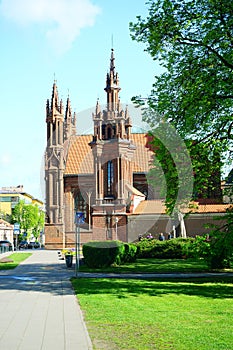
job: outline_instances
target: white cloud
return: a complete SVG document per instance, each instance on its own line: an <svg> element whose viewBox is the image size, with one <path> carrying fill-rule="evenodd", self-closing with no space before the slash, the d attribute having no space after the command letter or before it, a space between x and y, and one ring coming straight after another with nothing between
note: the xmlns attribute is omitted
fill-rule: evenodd
<svg viewBox="0 0 233 350"><path fill-rule="evenodd" d="M54 47L59 52L63 52L69 49L76 38L80 33L80 30L86 27L93 26L97 15L101 12L100 8L92 3L91 0L38 0L40 1L32 0L2 0L0 7L1 14L6 18L15 22L20 25L30 25L35 23L38 24L43 25L46 31L46 36Z"/></svg>

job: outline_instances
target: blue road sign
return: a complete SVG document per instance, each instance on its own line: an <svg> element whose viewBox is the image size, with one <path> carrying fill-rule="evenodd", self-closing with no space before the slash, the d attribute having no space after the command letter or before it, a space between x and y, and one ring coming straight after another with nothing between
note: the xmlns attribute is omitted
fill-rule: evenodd
<svg viewBox="0 0 233 350"><path fill-rule="evenodd" d="M75 223L77 224L81 224L85 223L85 217L83 212L76 212L75 219Z"/></svg>
<svg viewBox="0 0 233 350"><path fill-rule="evenodd" d="M19 234L20 232L20 224L19 223L15 223L14 226L14 232L15 234Z"/></svg>

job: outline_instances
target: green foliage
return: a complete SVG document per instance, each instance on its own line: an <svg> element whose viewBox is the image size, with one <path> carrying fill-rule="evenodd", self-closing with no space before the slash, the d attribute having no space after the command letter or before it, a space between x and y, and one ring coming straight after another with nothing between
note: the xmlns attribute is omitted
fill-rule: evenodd
<svg viewBox="0 0 233 350"><path fill-rule="evenodd" d="M26 204L22 199L15 207L13 211L12 216L13 223L17 222L21 225L20 226L21 231L28 232L26 233L32 232L35 238L38 239L40 233L44 226L45 216L43 211L39 209L38 205Z"/></svg>
<svg viewBox="0 0 233 350"><path fill-rule="evenodd" d="M161 197L166 198L165 203L169 215L181 212L183 207L187 207L193 195L193 171L189 153L185 144L176 131L175 128L167 123L163 123L150 133L151 144L155 154L153 165L153 168L149 172L147 176L148 182L154 189L156 192L160 192Z"/></svg>
<svg viewBox="0 0 233 350"><path fill-rule="evenodd" d="M216 225L211 225L212 229L209 234L210 240L210 253L207 257L207 262L212 269L219 268L217 269L225 268L229 268L233 259L233 207L229 208L226 213L223 217L216 218L219 220L225 220L225 222L222 226Z"/></svg>
<svg viewBox="0 0 233 350"><path fill-rule="evenodd" d="M191 243L193 239L191 238L177 238L169 240L161 241L155 239L143 239L135 244L138 246L138 258L149 258L170 259L177 259L181 258L185 256L186 257L188 253L188 247Z"/></svg>
<svg viewBox="0 0 233 350"><path fill-rule="evenodd" d="M83 245L83 254L85 263L89 267L97 268L102 267L110 266L112 264L120 264L125 248L123 243L119 241L93 241L87 243Z"/></svg>
<svg viewBox="0 0 233 350"><path fill-rule="evenodd" d="M138 249L136 245L132 243L124 243L124 252L121 261L123 263L128 262L132 262L136 261L136 260Z"/></svg>
<svg viewBox="0 0 233 350"><path fill-rule="evenodd" d="M205 236L196 236L196 237L191 243L191 244L186 247L187 249L187 254L189 257L202 258L206 261L207 261L210 255L210 242L207 235L203 235Z"/></svg>
<svg viewBox="0 0 233 350"><path fill-rule="evenodd" d="M221 220L221 222L226 222L222 225L211 225L212 229L208 235L202 236L197 236L188 249L189 253L191 253L187 255L199 258L203 258L206 262L210 269L217 269L230 268L233 260L233 207L228 209L225 215L221 217L216 218L216 220Z"/></svg>
<svg viewBox="0 0 233 350"><path fill-rule="evenodd" d="M221 160L226 155L225 161L229 161L229 154L225 151L232 151L233 103L233 96L231 92L233 83L233 29L233 2L226 0L207 0L199 1L191 0L187 1L179 0L149 0L147 3L149 11L147 18L137 17L137 23L130 23L131 39L145 43L146 50L154 59L158 59L164 70L160 76L155 77L155 81L144 112L144 120L149 123L155 136L159 126L165 122L172 124L185 142L191 157L195 180L194 195L205 197L221 198L220 182ZM183 185L179 180L179 170L173 155L163 142L156 154L158 160L155 166L157 172L164 177L166 193L166 205L171 213L176 202L180 185L186 187L187 179L184 175ZM139 96L132 99L139 104L145 104Z"/></svg>
<svg viewBox="0 0 233 350"><path fill-rule="evenodd" d="M212 140L221 139L231 139L233 96L231 92L233 81L233 49L233 1L204 0L200 1L191 0L187 1L179 0L149 0L147 3L149 10L148 16L144 19L138 16L136 24L130 23L131 36L133 40L145 43L147 52L164 67L164 73L157 77L149 100L149 106L155 111L149 120L155 125L160 120L161 116L175 125L180 134L186 138L187 134L198 139Z"/></svg>

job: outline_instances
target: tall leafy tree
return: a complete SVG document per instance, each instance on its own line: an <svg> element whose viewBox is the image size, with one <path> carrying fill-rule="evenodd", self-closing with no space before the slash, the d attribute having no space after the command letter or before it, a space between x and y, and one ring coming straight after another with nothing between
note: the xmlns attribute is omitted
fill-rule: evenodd
<svg viewBox="0 0 233 350"><path fill-rule="evenodd" d="M159 60L161 65L166 71L156 78L148 101L149 107L154 111L146 116L147 121L154 125L163 118L173 123L181 136L185 139L190 138L200 142L216 143L220 139L223 151L232 146L233 110L233 95L232 91L233 79L233 2L226 0L158 0L154 1L150 0L147 3L149 7L149 14L147 18L143 19L138 15L136 24L130 23L131 36L135 40L145 43L147 52L155 59Z"/></svg>
<svg viewBox="0 0 233 350"><path fill-rule="evenodd" d="M181 136L190 152L195 179L194 192L204 191L206 194L220 186L216 181L221 169L222 162L231 161L233 141L233 95L232 91L233 81L233 2L228 0L147 0L148 15L145 19L138 15L136 23L130 23L131 35L132 39L145 44L145 49L154 59L159 61L164 70L160 76L156 76L151 92L147 100L147 107L144 114L144 119L151 125L152 133L156 136L156 127L163 122L171 123ZM215 261L218 256L217 267L221 267L232 258L232 251L228 249L230 241L232 244L232 231L233 213L231 209L225 216L226 223L223 227L212 230L210 234L210 251ZM155 138L154 144L157 156L164 172L167 188L172 182L172 190L168 192L167 203L168 210L172 211L176 201L176 195L180 185L174 167L174 159L167 154L166 145ZM140 95L132 99L139 104L144 104L144 100Z"/></svg>
<svg viewBox="0 0 233 350"><path fill-rule="evenodd" d="M212 176L212 170L218 166L220 172L222 156L226 155L225 162L230 159L233 137L232 133L233 127L233 96L232 92L233 76L233 2L226 0L158 0L154 1L150 0L147 3L149 11L148 18L137 17L137 23L130 23L131 37L135 40L145 43L146 50L154 59L159 61L164 70L160 76L156 76L151 93L147 101L147 108L144 114L144 118L153 128L163 121L172 123L185 142L192 155L194 171L196 176L196 194L201 186L209 181L208 177ZM201 153L199 144L204 144L209 150L202 162L212 164L212 169L206 169L205 174L201 165L201 159L204 155L203 148ZM143 98L139 96L132 99L139 103L144 103ZM218 157L218 165L215 164Z"/></svg>

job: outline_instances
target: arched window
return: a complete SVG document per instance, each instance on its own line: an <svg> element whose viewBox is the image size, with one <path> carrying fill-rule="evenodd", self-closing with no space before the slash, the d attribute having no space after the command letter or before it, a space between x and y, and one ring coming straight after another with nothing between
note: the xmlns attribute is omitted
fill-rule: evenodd
<svg viewBox="0 0 233 350"><path fill-rule="evenodd" d="M106 137L106 133L105 135L106 131L106 125L104 125L106 124L102 125L102 139L104 139L105 141Z"/></svg>
<svg viewBox="0 0 233 350"><path fill-rule="evenodd" d="M110 125L109 127L108 125L107 130L107 139L111 139L112 130Z"/></svg>
<svg viewBox="0 0 233 350"><path fill-rule="evenodd" d="M107 162L107 194L108 196L113 194L113 163L111 160Z"/></svg>

